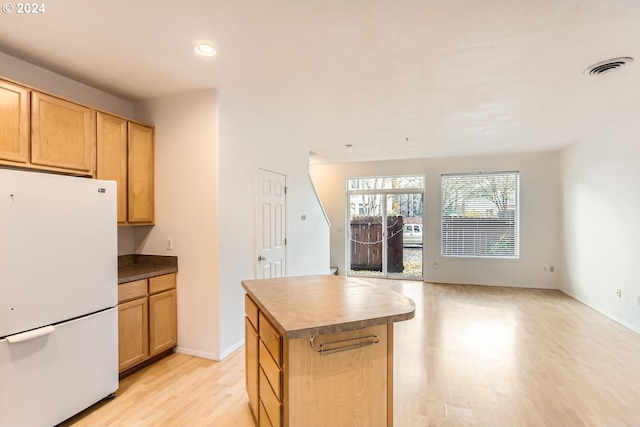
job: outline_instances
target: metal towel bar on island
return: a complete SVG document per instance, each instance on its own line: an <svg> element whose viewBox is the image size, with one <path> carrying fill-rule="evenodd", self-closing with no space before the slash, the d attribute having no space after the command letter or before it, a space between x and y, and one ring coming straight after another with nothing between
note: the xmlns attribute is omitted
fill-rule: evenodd
<svg viewBox="0 0 640 427"><path fill-rule="evenodd" d="M315 335L309 338L309 344L312 350L313 350L321 355L325 355L359 348L376 344L380 341L379 337L375 335L371 335L328 342L327 343L319 344L318 350L314 346L314 341L316 337ZM335 345L339 345L336 347L331 347Z"/></svg>

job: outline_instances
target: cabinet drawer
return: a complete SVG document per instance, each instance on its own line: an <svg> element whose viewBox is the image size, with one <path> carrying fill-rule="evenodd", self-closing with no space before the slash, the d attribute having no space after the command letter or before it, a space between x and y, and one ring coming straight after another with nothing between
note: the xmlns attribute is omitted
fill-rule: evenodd
<svg viewBox="0 0 640 427"><path fill-rule="evenodd" d="M259 378L258 344L260 340L257 332L253 327L248 318L245 318L245 334L246 338L245 347L245 361L246 383L246 387L252 412L257 418L259 407L259 388L258 384Z"/></svg>
<svg viewBox="0 0 640 427"><path fill-rule="evenodd" d="M125 283L118 285L118 303L120 303L142 297L145 297L147 294L147 282L146 278L141 280Z"/></svg>
<svg viewBox="0 0 640 427"><path fill-rule="evenodd" d="M261 401L260 405L259 426L262 427L273 427L267 415L266 410L264 406Z"/></svg>
<svg viewBox="0 0 640 427"><path fill-rule="evenodd" d="M276 362L275 362L262 341L260 341L259 348L259 358L260 364L268 380L278 399L282 398L281 389L281 370Z"/></svg>
<svg viewBox="0 0 640 427"><path fill-rule="evenodd" d="M277 427L281 426L281 413L282 405L275 395L268 382L263 370L260 368L260 398L261 402L264 406L265 410L272 425Z"/></svg>
<svg viewBox="0 0 640 427"><path fill-rule="evenodd" d="M282 340L281 336L278 332L264 315L261 311L259 314L259 334L269 352L279 367L281 366L281 344Z"/></svg>
<svg viewBox="0 0 640 427"><path fill-rule="evenodd" d="M168 274L166 275L151 277L149 280L149 294L153 294L176 288L176 274Z"/></svg>
<svg viewBox="0 0 640 427"><path fill-rule="evenodd" d="M259 310L257 306L249 296L249 295L245 294L245 311L246 315L255 329L258 330L258 314Z"/></svg>

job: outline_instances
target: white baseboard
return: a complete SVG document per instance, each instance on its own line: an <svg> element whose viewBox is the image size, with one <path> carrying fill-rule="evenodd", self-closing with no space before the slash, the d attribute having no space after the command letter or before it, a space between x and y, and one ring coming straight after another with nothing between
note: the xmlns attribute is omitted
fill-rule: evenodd
<svg viewBox="0 0 640 427"><path fill-rule="evenodd" d="M219 354L213 353L204 352L196 350L188 349L181 347L177 347L175 350L176 353L203 358L216 361L222 361L245 344L245 340L243 339L230 347L220 352Z"/></svg>
<svg viewBox="0 0 640 427"><path fill-rule="evenodd" d="M578 301L596 311L614 321L629 329L638 334L640 334L640 328L637 327L616 316L604 311L597 307L582 299L570 294L564 290L560 289L560 291L564 293L570 297Z"/></svg>
<svg viewBox="0 0 640 427"><path fill-rule="evenodd" d="M216 361L220 361L220 356L217 354L188 349L181 347L177 347L175 350L176 353L203 358Z"/></svg>
<svg viewBox="0 0 640 427"><path fill-rule="evenodd" d="M499 284L483 283L461 282L442 281L436 280L430 280L425 277L422 281L435 284L452 285L467 285L476 286L499 287L508 288L529 289L552 290L560 290L557 284L542 285L522 284Z"/></svg>
<svg viewBox="0 0 640 427"><path fill-rule="evenodd" d="M223 360L234 352L240 348L245 344L245 340L243 339L233 345L229 348L225 350L220 353L220 360Z"/></svg>

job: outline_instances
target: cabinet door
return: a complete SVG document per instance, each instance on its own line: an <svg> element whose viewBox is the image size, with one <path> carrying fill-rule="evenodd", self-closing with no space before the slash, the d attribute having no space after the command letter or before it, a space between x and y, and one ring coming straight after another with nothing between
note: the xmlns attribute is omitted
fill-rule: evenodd
<svg viewBox="0 0 640 427"><path fill-rule="evenodd" d="M133 223L139 223L152 224L154 221L154 152L153 129L139 124L129 123L128 134L128 222Z"/></svg>
<svg viewBox="0 0 640 427"><path fill-rule="evenodd" d="M104 180L115 180L117 183L117 219L118 223L126 223L127 217L127 121L123 119L106 114L97 112L97 121L96 143L97 151L96 156L97 163L96 178Z"/></svg>
<svg viewBox="0 0 640 427"><path fill-rule="evenodd" d="M284 367L288 388L285 387L283 401L286 407L289 426L311 426L321 419L323 425L347 427L364 426L392 426L393 416L393 399L392 395L393 377L392 347L388 340L388 329L393 330L386 325L378 325L362 329L319 335L314 338L314 348L311 348L309 338L298 338L287 341L288 366ZM346 350L321 355L317 351L323 343L329 348L347 347ZM373 335L379 339L376 344L348 349L349 344L368 341ZM265 407L268 414L270 409L265 400ZM271 422L276 425L273 416Z"/></svg>
<svg viewBox="0 0 640 427"><path fill-rule="evenodd" d="M147 359L149 355L148 312L148 308L147 297L124 303L119 305L119 371L121 372Z"/></svg>
<svg viewBox="0 0 640 427"><path fill-rule="evenodd" d="M259 349L259 336L257 331L256 331L247 317L245 317L245 354L246 376L246 387L251 408L256 419L260 416L258 407L259 399L259 385L258 381L259 373L259 361L258 357Z"/></svg>
<svg viewBox="0 0 640 427"><path fill-rule="evenodd" d="M77 104L36 92L32 92L31 115L32 132L31 137L31 163L39 165L92 173L93 171L92 155L95 144L95 112L88 108Z"/></svg>
<svg viewBox="0 0 640 427"><path fill-rule="evenodd" d="M29 91L25 88L0 81L0 160L6 160L14 162L24 163L28 162L29 158Z"/></svg>
<svg viewBox="0 0 640 427"><path fill-rule="evenodd" d="M176 289L149 296L149 336L150 356L153 356L176 345L177 341L177 316Z"/></svg>

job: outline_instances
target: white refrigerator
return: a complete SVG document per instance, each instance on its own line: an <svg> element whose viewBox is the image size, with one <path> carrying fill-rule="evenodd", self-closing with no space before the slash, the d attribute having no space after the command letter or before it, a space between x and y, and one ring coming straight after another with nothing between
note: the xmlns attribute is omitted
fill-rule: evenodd
<svg viewBox="0 0 640 427"><path fill-rule="evenodd" d="M37 172L0 169L0 427L37 427L54 426L115 392L118 386L117 235L116 204L117 198L115 182Z"/></svg>

